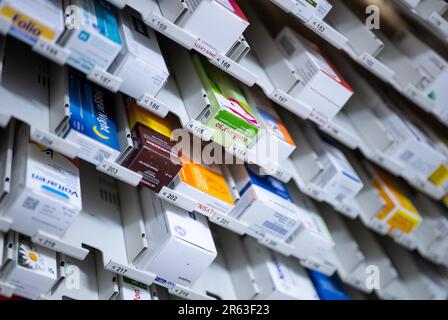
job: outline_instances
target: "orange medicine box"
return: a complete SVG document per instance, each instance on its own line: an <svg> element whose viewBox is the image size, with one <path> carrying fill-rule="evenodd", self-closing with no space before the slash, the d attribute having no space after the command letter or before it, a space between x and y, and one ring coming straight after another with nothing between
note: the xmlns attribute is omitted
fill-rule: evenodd
<svg viewBox="0 0 448 320"><path fill-rule="evenodd" d="M383 200L385 204L382 210L377 213L376 218L378 221L387 225L389 234L399 233L404 234L410 234L419 226L422 221L422 219L419 213L397 181L394 181L393 177L389 176L382 170L373 166L369 166L370 173L372 174L372 182L379 195Z"/></svg>
<svg viewBox="0 0 448 320"><path fill-rule="evenodd" d="M183 167L172 184L172 188L178 192L194 199L198 202L196 210L201 213L207 216L211 216L217 212L224 214L228 213L235 205L226 180L219 165L208 165L195 163L186 158L182 158Z"/></svg>
<svg viewBox="0 0 448 320"><path fill-rule="evenodd" d="M182 168L180 160L177 153L174 149L176 142L171 140L171 133L177 127L175 119L168 116L163 119L150 112L138 107L134 100L130 100L128 107L128 118L132 136L133 144L133 150L128 157L122 164L129 169L142 175L143 177L141 184L159 193L163 186L168 186Z"/></svg>

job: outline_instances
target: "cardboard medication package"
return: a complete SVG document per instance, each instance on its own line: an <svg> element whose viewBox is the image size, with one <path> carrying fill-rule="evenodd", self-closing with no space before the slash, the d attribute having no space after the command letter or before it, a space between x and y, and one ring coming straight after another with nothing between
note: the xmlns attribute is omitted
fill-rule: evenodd
<svg viewBox="0 0 448 320"><path fill-rule="evenodd" d="M182 168L172 184L172 189L195 200L199 203L197 210L207 216L211 217L217 212L223 214L227 214L234 206L234 202L227 182L219 165L214 165L198 164L186 158L182 158Z"/></svg>
<svg viewBox="0 0 448 320"><path fill-rule="evenodd" d="M298 262L295 258L284 256L276 252L270 250L263 246L254 239L247 237L244 240L245 249L253 271L255 280L260 289L260 294L255 298L259 300L319 300L318 296L311 281L308 276L305 270Z"/></svg>
<svg viewBox="0 0 448 320"><path fill-rule="evenodd" d="M37 299L42 295L47 293L57 281L57 267L56 252L46 248L34 244L29 237L14 232L13 253L12 260L7 263L3 272L3 280L15 286L14 294L29 299Z"/></svg>
<svg viewBox="0 0 448 320"><path fill-rule="evenodd" d="M119 293L118 300L141 301L148 301L152 299L149 286L140 282L131 279L123 276L118 277Z"/></svg>
<svg viewBox="0 0 448 320"><path fill-rule="evenodd" d="M122 48L122 40L120 35L118 14L116 8L108 2L103 0L65 0L66 7L72 6L77 8L76 21L80 26L66 31L61 39L61 44L66 48L70 50L70 55L68 60L68 64L77 69L85 73L89 73L95 68L102 70L107 70L119 53Z"/></svg>
<svg viewBox="0 0 448 320"><path fill-rule="evenodd" d="M177 143L171 140L172 131L176 129L178 125L174 118L170 115L163 119L150 112L139 107L134 100L129 100L128 107L128 118L134 146L133 150L123 164L127 168L142 175L141 185L158 192L165 186L168 186L182 168L181 162L177 152L174 147Z"/></svg>
<svg viewBox="0 0 448 320"><path fill-rule="evenodd" d="M246 233L258 239L265 237L267 235L279 240L286 240L296 230L300 223L299 213L297 207L292 201L289 193L285 185L280 181L270 176L264 176L258 175L251 167L244 165L232 165L229 168L234 179L235 179L236 187L241 197L234 209L228 214L233 217L250 226Z"/></svg>
<svg viewBox="0 0 448 320"><path fill-rule="evenodd" d="M121 37L123 41L123 48L110 68L111 73L123 80L120 91L138 100L146 96L155 97L164 86L169 76L169 73L163 57L154 31L141 20L135 13L130 10L122 10L120 14L121 22L120 26Z"/></svg>
<svg viewBox="0 0 448 320"><path fill-rule="evenodd" d="M338 112L342 109L354 93L354 91L341 75L327 59L316 49L303 38L286 26L276 37L277 46L284 56L289 62L294 70L298 80L285 85L284 89L287 93L308 105L318 114L322 117L328 119L334 118Z"/></svg>
<svg viewBox="0 0 448 320"><path fill-rule="evenodd" d="M207 93L211 105L200 115L200 121L213 130L213 140L227 148L236 143L244 147L249 147L254 143L260 129L260 125L236 81L222 71L212 65L204 58L194 53L192 57L197 72Z"/></svg>
<svg viewBox="0 0 448 320"><path fill-rule="evenodd" d="M144 223L148 239L152 245L141 257L137 264L138 268L151 271L157 275L155 282L166 287L171 287L174 283L189 287L206 271L217 255L215 246L207 220L204 216L188 212L162 200L143 187L140 191L140 198L142 203Z"/></svg>
<svg viewBox="0 0 448 320"><path fill-rule="evenodd" d="M61 0L2 0L0 3L0 16L12 22L8 32L15 37L31 45L35 44L41 39L50 42L56 42L64 30L64 14Z"/></svg>
<svg viewBox="0 0 448 320"><path fill-rule="evenodd" d="M208 50L212 53L217 52L223 54L228 53L249 25L249 22L242 11L234 0L160 0L158 3L162 12L163 16L201 40L194 45L200 51Z"/></svg>
<svg viewBox="0 0 448 320"><path fill-rule="evenodd" d="M120 148L115 110L115 99L114 94L86 79L86 77L74 69L68 68L67 76L68 78L67 88L68 102L68 109L61 115L60 124L55 128L56 133L65 139L81 147L78 157L86 161L96 165L100 164L103 160L115 161L120 155Z"/></svg>
<svg viewBox="0 0 448 320"><path fill-rule="evenodd" d="M275 159L276 156L278 163L288 158L293 153L296 148L296 146L290 134L271 103L260 89L255 87L251 87L244 90L247 100L254 110L255 115L259 122L261 127L257 139L257 144L256 151L268 158Z"/></svg>
<svg viewBox="0 0 448 320"><path fill-rule="evenodd" d="M47 148L30 141L29 129L23 124L16 134L15 141L12 173L11 180L11 191L5 200L3 214L13 219L12 229L33 237L39 230L58 237L63 235L78 215L82 207L79 172L77 163Z"/></svg>

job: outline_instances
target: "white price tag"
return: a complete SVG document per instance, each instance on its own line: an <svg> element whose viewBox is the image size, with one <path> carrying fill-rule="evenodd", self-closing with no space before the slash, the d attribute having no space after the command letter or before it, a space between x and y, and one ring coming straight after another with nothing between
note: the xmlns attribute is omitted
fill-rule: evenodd
<svg viewBox="0 0 448 320"><path fill-rule="evenodd" d="M141 175L130 170L114 162L105 159L97 166L97 170L109 175L119 180L129 184L133 186L137 186L142 179Z"/></svg>
<svg viewBox="0 0 448 320"><path fill-rule="evenodd" d="M429 20L429 21L441 32L446 36L448 37L448 21L446 20L442 17L436 12L434 12L430 15Z"/></svg>
<svg viewBox="0 0 448 320"><path fill-rule="evenodd" d="M138 105L162 118L166 117L169 111L169 109L165 106L153 98L148 95L144 95L138 102Z"/></svg>
<svg viewBox="0 0 448 320"><path fill-rule="evenodd" d="M271 237L272 236L265 235L263 238L259 239L259 242L264 245L271 249L284 255L289 256L291 255L292 251L288 245L278 240Z"/></svg>
<svg viewBox="0 0 448 320"><path fill-rule="evenodd" d="M247 160L249 153L248 149L245 147L244 147L237 143L233 143L228 149L228 152L232 154L238 158L245 161Z"/></svg>
<svg viewBox="0 0 448 320"><path fill-rule="evenodd" d="M201 140L206 141L210 141L212 137L213 133L211 129L203 124L196 120L191 120L187 125L187 129L194 135L200 138Z"/></svg>
<svg viewBox="0 0 448 320"><path fill-rule="evenodd" d="M176 284L173 287L168 290L169 292L170 293L177 296L185 299L189 298L190 294L189 290L180 286Z"/></svg>
<svg viewBox="0 0 448 320"><path fill-rule="evenodd" d="M201 39L197 39L192 48L201 54L211 59L213 59L216 57L217 53L216 49Z"/></svg>
<svg viewBox="0 0 448 320"><path fill-rule="evenodd" d="M278 92L275 92L272 96L271 98L276 102L283 106L285 106L288 102L288 96L287 98L286 94L282 94Z"/></svg>
<svg viewBox="0 0 448 320"><path fill-rule="evenodd" d="M216 55L213 61L217 62L215 64L225 71L227 71L231 69L234 62L230 59L226 57L224 57L220 55Z"/></svg>
<svg viewBox="0 0 448 320"><path fill-rule="evenodd" d="M321 264L316 261L309 259L302 259L300 261L303 267L317 271L321 271L322 267Z"/></svg>
<svg viewBox="0 0 448 320"><path fill-rule="evenodd" d="M58 237L48 234L44 232L38 232L32 237L32 241L43 246L55 251L62 253L67 254L73 257L81 260L85 258L89 251L81 247L75 247L66 242L62 241Z"/></svg>
<svg viewBox="0 0 448 320"><path fill-rule="evenodd" d="M377 220L378 219L373 219L369 224L370 228L375 231L383 235L387 233L389 229L389 226L381 221Z"/></svg>
<svg viewBox="0 0 448 320"><path fill-rule="evenodd" d="M313 30L324 38L334 46L339 49L341 49L345 46L348 41L346 38L319 18L313 15L306 24Z"/></svg>
<svg viewBox="0 0 448 320"><path fill-rule="evenodd" d="M117 274L122 275L128 275L129 271L129 269L120 265L118 265L113 263L108 267L109 269L109 270Z"/></svg>
<svg viewBox="0 0 448 320"><path fill-rule="evenodd" d="M38 53L51 60L61 65L65 65L70 55L70 51L54 43L51 43L43 39L39 39L35 45L33 46L33 50Z"/></svg>
<svg viewBox="0 0 448 320"><path fill-rule="evenodd" d="M94 82L103 87L113 92L117 92L120 88L123 81L123 80L116 77L106 71L101 70L97 68L95 68L88 74L87 78L93 82Z"/></svg>
<svg viewBox="0 0 448 320"><path fill-rule="evenodd" d="M80 151L80 146L76 145L65 140L55 135L37 128L31 128L31 138L36 142L60 153L70 158L76 158Z"/></svg>
<svg viewBox="0 0 448 320"><path fill-rule="evenodd" d="M394 76L394 72L391 70L386 66L375 58L366 52L365 52L360 55L360 59L363 64L375 74L381 78L386 79L384 80L388 81Z"/></svg>
<svg viewBox="0 0 448 320"><path fill-rule="evenodd" d="M5 35L9 32L10 28L12 23L10 19L5 18L4 16L0 16L0 34Z"/></svg>
<svg viewBox="0 0 448 320"><path fill-rule="evenodd" d="M166 187L163 187L161 191L159 193L159 197L170 203L175 205L189 212L193 212L196 209L197 203L191 199L188 198L178 193L177 192Z"/></svg>
<svg viewBox="0 0 448 320"><path fill-rule="evenodd" d="M278 165L275 165L267 169L261 169L261 173L265 175L269 175L285 183L289 182L292 176L291 173L288 172L284 169Z"/></svg>
<svg viewBox="0 0 448 320"><path fill-rule="evenodd" d="M248 228L247 226L232 218L221 214L216 212L214 216L210 218L210 221L219 225L240 235L241 235L245 234Z"/></svg>

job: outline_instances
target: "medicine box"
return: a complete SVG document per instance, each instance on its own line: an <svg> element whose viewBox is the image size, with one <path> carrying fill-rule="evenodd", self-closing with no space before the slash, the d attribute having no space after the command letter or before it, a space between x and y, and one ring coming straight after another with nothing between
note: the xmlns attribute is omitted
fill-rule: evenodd
<svg viewBox="0 0 448 320"><path fill-rule="evenodd" d="M288 158L296 148L296 146L289 132L280 118L270 101L258 87L245 88L244 92L248 102L254 110L255 116L259 122L261 128L258 134L256 145L256 149L258 154L264 155L272 160L276 158L279 163Z"/></svg>
<svg viewBox="0 0 448 320"><path fill-rule="evenodd" d="M286 240L298 227L300 223L300 219L297 207L292 201L289 193L285 185L280 181L270 176L262 176L257 174L254 168L244 165L231 165L229 168L234 179L240 198L235 207L229 214L232 217L241 221L249 226L247 234L258 239L265 237L267 235L279 240Z"/></svg>
<svg viewBox="0 0 448 320"><path fill-rule="evenodd" d="M12 22L8 32L15 37L29 44L34 45L40 39L50 42L56 42L64 30L64 18L62 5L62 1L58 0L22 0L18 1L8 0L2 0L0 3L0 16Z"/></svg>
<svg viewBox="0 0 448 320"><path fill-rule="evenodd" d="M372 180L372 182L378 194L384 203L384 207L376 215L373 219L386 227L386 229L390 234L396 230L404 234L410 234L419 226L422 221L422 219L419 213L413 204L408 194L398 181L377 167L366 164L366 168Z"/></svg>
<svg viewBox="0 0 448 320"><path fill-rule="evenodd" d="M141 185L158 192L165 186L168 186L182 168L181 162L177 152L174 148L176 142L171 140L171 135L177 124L174 118L170 115L165 118L161 118L152 113L137 106L135 100L129 99L127 112L133 143L133 150L123 164L127 168L142 175Z"/></svg>
<svg viewBox="0 0 448 320"><path fill-rule="evenodd" d="M39 230L56 236L62 236L76 218L82 207L79 172L76 162L68 159L48 148L37 144L30 141L29 129L23 124L16 134L15 139L12 174L11 179L11 191L5 201L2 214L12 219L11 229L33 237Z"/></svg>
<svg viewBox="0 0 448 320"><path fill-rule="evenodd" d="M295 5L294 13L298 15L302 19L306 21L310 20L314 16L322 21L326 17L331 10L333 6L325 0L296 0Z"/></svg>
<svg viewBox="0 0 448 320"><path fill-rule="evenodd" d="M137 263L137 267L157 274L155 282L160 285L170 288L174 283L189 287L204 273L213 261L217 254L212 235L205 217L194 213L190 213L158 198L155 194L142 187L140 191L140 198L142 203L144 223L148 240L152 245L141 257Z"/></svg>
<svg viewBox="0 0 448 320"><path fill-rule="evenodd" d="M111 66L109 71L116 76L123 80L120 91L138 100L146 96L155 97L164 86L169 76L168 70L163 57L154 31L143 22L135 13L130 10L123 10L120 14L121 19L120 30L123 43L123 48Z"/></svg>
<svg viewBox="0 0 448 320"><path fill-rule="evenodd" d="M145 301L152 300L148 285L142 283L132 279L123 276L119 276L118 278L119 294L118 299L120 300L141 301Z"/></svg>
<svg viewBox="0 0 448 320"><path fill-rule="evenodd" d="M270 250L263 246L254 239L247 237L244 240L244 246L253 271L255 281L258 286L260 291L256 299L261 300L319 300L313 285L306 272L294 258L284 256L276 252Z"/></svg>
<svg viewBox="0 0 448 320"><path fill-rule="evenodd" d="M3 280L16 287L15 288L14 294L28 299L38 299L41 295L45 294L50 290L57 280L57 269L56 252L50 250L32 243L30 238L14 232L13 257L5 266L3 273Z"/></svg>
<svg viewBox="0 0 448 320"><path fill-rule="evenodd" d="M98 165L104 160L115 161L120 155L120 146L118 136L114 95L110 92L87 80L83 74L71 68L67 68L67 73L66 88L66 94L68 98L68 109L61 105L55 107L64 111L55 113L59 115L59 124L55 126L55 132L66 140L80 146L81 150L77 156L82 159L93 164Z"/></svg>
<svg viewBox="0 0 448 320"><path fill-rule="evenodd" d="M86 73L90 73L95 68L102 70L107 70L119 53L122 48L122 40L120 35L119 24L121 23L118 19L117 11L112 4L103 0L65 0L66 7L70 6L75 15L75 20L78 25L74 28L68 28L61 39L61 43L65 48L70 50L70 55L68 60L68 64L77 69Z"/></svg>
<svg viewBox="0 0 448 320"><path fill-rule="evenodd" d="M209 50L213 53L227 54L249 25L249 22L242 11L234 0L162 0L158 2L163 16L197 38L201 41L195 45L199 51Z"/></svg>
<svg viewBox="0 0 448 320"><path fill-rule="evenodd" d="M339 278L335 275L331 276L327 276L317 271L307 270L309 276L312 281L316 291L318 295L321 300L351 300L349 296L343 289L342 284Z"/></svg>
<svg viewBox="0 0 448 320"><path fill-rule="evenodd" d="M227 148L231 146L234 142L244 147L250 147L255 140L260 128L260 125L255 116L253 111L249 105L236 81L222 71L209 63L205 58L195 54L193 60L195 67L210 101L210 106L203 111L199 117L201 122L213 130L213 140Z"/></svg>
<svg viewBox="0 0 448 320"><path fill-rule="evenodd" d="M295 80L288 84L283 88L287 93L313 108L316 113L325 118L332 119L345 105L354 93L350 86L328 60L315 48L304 39L288 27L286 27L276 36L276 42L277 46L284 56L290 63L295 75Z"/></svg>
<svg viewBox="0 0 448 320"><path fill-rule="evenodd" d="M197 201L198 205L196 210L211 218L215 213L226 214L234 207L234 202L228 184L219 165L209 165L196 163L185 157L182 160L182 168L172 184L172 189Z"/></svg>
<svg viewBox="0 0 448 320"><path fill-rule="evenodd" d="M334 206L338 206L342 203L349 202L360 192L363 187L363 183L344 154L333 142L322 135L314 128L310 125L307 125L304 132L307 140L311 145L313 149L316 153L319 161L323 168L318 175L313 178L309 183L320 191L325 201Z"/></svg>

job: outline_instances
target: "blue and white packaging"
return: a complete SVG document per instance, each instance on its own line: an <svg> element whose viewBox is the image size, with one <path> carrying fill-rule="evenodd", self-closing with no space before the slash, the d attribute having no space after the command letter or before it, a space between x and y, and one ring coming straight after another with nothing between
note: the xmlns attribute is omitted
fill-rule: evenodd
<svg viewBox="0 0 448 320"><path fill-rule="evenodd" d="M111 73L123 80L120 91L138 100L146 96L155 97L165 85L169 77L169 73L160 49L154 30L145 24L135 13L128 10L123 10L120 14L120 30L123 42L123 48L118 56L110 68Z"/></svg>
<svg viewBox="0 0 448 320"><path fill-rule="evenodd" d="M114 161L120 156L120 147L117 129L114 106L115 106L114 95L105 89L98 86L89 81L81 74L77 71L72 69L68 69L67 74L68 80L67 87L69 103L68 117L64 118L65 123L58 126L57 134L61 135L67 140L81 147L78 157L93 164L98 165L105 159Z"/></svg>
<svg viewBox="0 0 448 320"><path fill-rule="evenodd" d="M102 70L107 70L115 59L122 48L122 42L119 29L119 22L116 9L108 2L101 0L70 0L67 4L71 9L75 18L75 23L79 25L67 30L61 40L61 44L66 48L70 50L70 55L68 60L68 64L77 69L86 73L90 73L95 68Z"/></svg>
<svg viewBox="0 0 448 320"><path fill-rule="evenodd" d="M39 231L42 231L55 236L62 236L77 217L82 207L79 172L77 165L72 161L53 151L30 141L29 128L23 124L16 134L15 141L12 173L11 178L11 191L8 195L2 208L1 213L13 221L11 229L32 237Z"/></svg>
<svg viewBox="0 0 448 320"><path fill-rule="evenodd" d="M341 281L334 275L330 277L323 274L317 271L307 270L310 278L313 283L315 288L318 295L321 300L351 300L347 293L343 290Z"/></svg>
<svg viewBox="0 0 448 320"><path fill-rule="evenodd" d="M154 282L170 289L174 284L178 284L189 287L206 271L217 255L215 244L205 216L188 212L176 206L162 200L153 192L145 188L140 188L140 196L147 239L151 246L139 258L136 264L138 268L152 272L157 276Z"/></svg>
<svg viewBox="0 0 448 320"><path fill-rule="evenodd" d="M298 210L296 205L292 202L286 186L280 181L270 176L261 176L248 166L242 165L233 165L229 167L236 184L236 187L241 197L234 209L228 215L243 222L249 226L247 234L259 239L267 235L278 240L285 240L296 230L300 223Z"/></svg>

